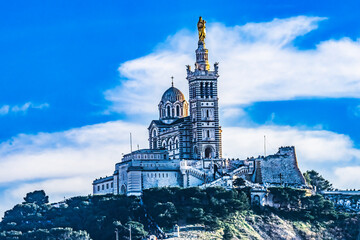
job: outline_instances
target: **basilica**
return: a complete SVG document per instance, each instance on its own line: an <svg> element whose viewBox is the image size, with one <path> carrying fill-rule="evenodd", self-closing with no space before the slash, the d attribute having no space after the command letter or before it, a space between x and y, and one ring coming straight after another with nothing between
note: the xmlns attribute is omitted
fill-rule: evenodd
<svg viewBox="0 0 360 240"><path fill-rule="evenodd" d="M141 195L143 189L168 186L187 187L197 186L201 187L212 186L222 186L231 189L233 178L241 177L254 184L267 185L285 184L299 186L304 185L305 181L298 167L294 147L281 147L278 153L268 156L251 157L243 160L235 159L222 159L221 127L219 123L218 88L218 62L211 68L208 61L208 50L205 45L206 32L205 27L205 21L200 17L197 25L199 35L198 46L195 52L196 59L194 69L187 64L186 68L189 94L188 102L185 98L183 93L173 85L163 93L158 105L159 119L151 121L148 129L149 149L140 149L124 155L121 161L115 165L115 170L112 175L93 180L93 194L114 194Z"/></svg>

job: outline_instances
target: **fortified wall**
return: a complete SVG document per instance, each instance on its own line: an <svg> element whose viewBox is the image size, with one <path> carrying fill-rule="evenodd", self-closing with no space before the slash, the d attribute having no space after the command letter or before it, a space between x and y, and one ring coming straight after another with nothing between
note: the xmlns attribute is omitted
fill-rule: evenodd
<svg viewBox="0 0 360 240"><path fill-rule="evenodd" d="M297 186L306 185L305 180L298 166L294 145L289 147L281 147L276 154L267 156L262 158L256 159L256 164L255 172L253 178L254 182L266 185L282 185Z"/></svg>

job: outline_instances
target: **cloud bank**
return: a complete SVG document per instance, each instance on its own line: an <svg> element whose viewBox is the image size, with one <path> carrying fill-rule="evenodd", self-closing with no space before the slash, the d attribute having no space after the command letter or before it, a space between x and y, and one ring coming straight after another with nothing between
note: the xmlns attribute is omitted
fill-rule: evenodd
<svg viewBox="0 0 360 240"><path fill-rule="evenodd" d="M293 40L306 34L316 29L320 21L326 21L325 18L300 16L285 19L275 19L271 22L259 23L251 23L241 26L228 27L218 23L210 23L207 28L208 32L206 42L209 53L210 62L220 61L219 95L221 99L220 103L223 108L232 108L237 105L261 101L286 100L298 98L319 97L329 97L333 98L346 97L360 98L360 40L355 41L345 38L337 40L328 40L318 43L314 49L306 50L301 50L294 47ZM105 98L111 102L110 111L131 113L151 113L160 100L160 96L170 85L170 76L175 75L175 86L181 89L184 94L188 93L185 71L185 65L194 63L197 38L195 33L183 30L173 36L169 36L165 43L161 44L152 54L123 63L119 68L121 82L119 86L105 92Z"/></svg>
<svg viewBox="0 0 360 240"><path fill-rule="evenodd" d="M44 189L50 196L51 201L60 201L64 196L68 197L76 195L86 195L92 192L92 181L96 178L108 175L112 175L115 163L120 161L123 153L128 153L130 149L129 142L129 132L132 132L133 140L134 145L139 144L142 148L147 148L146 135L146 126L119 121L87 126L63 132L49 133L41 133L34 135L28 135L22 134L7 141L0 144L0 187L5 190L0 192L0 213L15 204L21 202L26 193L38 189Z"/></svg>
<svg viewBox="0 0 360 240"><path fill-rule="evenodd" d="M16 105L12 106L8 105L4 105L1 107L0 108L0 116L2 115L6 115L10 113L25 113L30 109L44 109L49 107L49 103L35 104L31 102L26 102L25 104L21 105Z"/></svg>
<svg viewBox="0 0 360 240"><path fill-rule="evenodd" d="M50 196L50 201L58 201L66 197L77 195L86 195L92 192L92 181L96 178L113 173L115 163L120 161L123 153L128 153L130 149L129 142L129 132L132 132L134 145L140 144L140 148L147 148L147 130L145 125L134 124L121 121L92 125L63 132L51 133L40 133L36 135L20 135L0 145L0 185L4 189L1 194L0 212L9 208L16 203L21 202L26 193L38 189L44 189ZM296 145L298 160L300 167L303 171L326 164L327 169L319 168L320 172L334 183L339 188L352 188L360 185L360 180L357 176L360 164L354 166L354 160L360 160L360 150L354 148L353 143L347 136L321 130L302 130L292 127L263 126L252 128L228 127L223 129L223 136L224 156L243 159L252 156L263 155L263 136L267 135L267 142L268 154L274 154L279 146L288 145Z"/></svg>

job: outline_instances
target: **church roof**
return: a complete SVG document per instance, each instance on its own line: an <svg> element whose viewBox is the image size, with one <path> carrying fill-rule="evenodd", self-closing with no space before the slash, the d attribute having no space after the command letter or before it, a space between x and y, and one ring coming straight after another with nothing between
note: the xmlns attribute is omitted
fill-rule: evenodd
<svg viewBox="0 0 360 240"><path fill-rule="evenodd" d="M168 101L172 103L177 102L175 101L179 101L181 102L185 100L185 98L182 92L178 89L172 86L173 87L171 87L165 91L162 97L161 101L164 103Z"/></svg>
<svg viewBox="0 0 360 240"><path fill-rule="evenodd" d="M149 129L153 123L159 127L171 127L178 124L188 121L190 121L190 117L188 115L187 117L176 119L174 122L170 123L165 123L161 120L152 120L152 122L150 124Z"/></svg>

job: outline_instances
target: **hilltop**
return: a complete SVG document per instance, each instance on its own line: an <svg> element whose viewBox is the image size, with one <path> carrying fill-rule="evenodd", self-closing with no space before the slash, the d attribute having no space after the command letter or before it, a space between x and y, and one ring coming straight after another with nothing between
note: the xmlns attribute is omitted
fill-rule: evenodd
<svg viewBox="0 0 360 240"><path fill-rule="evenodd" d="M89 240L115 239L115 229L117 229L120 239L128 239L130 225L132 230L132 239L142 239L152 234L162 237L165 232L170 233L176 223L180 225L182 230L188 230L180 233L183 239L316 239L356 239L359 234L359 226L360 220L358 215L338 212L330 201L325 200L321 195L306 197L299 190L287 188L274 188L273 193L277 192L282 207L278 209L268 207L262 208L250 205L249 198L249 189L234 189L230 191L218 187L205 189L195 188L157 188L145 190L142 198L119 195L84 196L70 198L63 202L50 205L44 191L37 191L30 193L24 198L24 202L7 211L0 225L0 239L73 239ZM190 225L197 226L192 229Z"/></svg>

